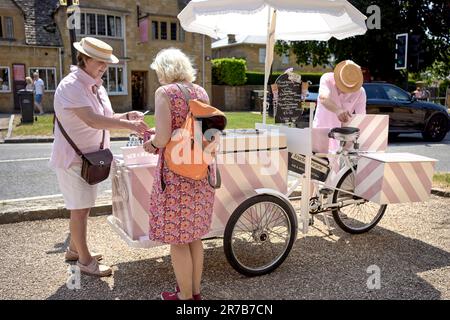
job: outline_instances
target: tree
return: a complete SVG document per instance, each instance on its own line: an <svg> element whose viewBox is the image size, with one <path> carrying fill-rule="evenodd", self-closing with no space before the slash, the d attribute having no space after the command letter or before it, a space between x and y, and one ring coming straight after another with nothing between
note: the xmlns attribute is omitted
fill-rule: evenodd
<svg viewBox="0 0 450 320"><path fill-rule="evenodd" d="M348 59L353 60L362 66L369 68L371 75L377 80L395 81L402 77L400 73L394 70L395 56L395 35L399 33L407 33L416 37L409 37L415 41L419 41L416 50L410 50L408 66L409 71L418 72L425 70L435 62L442 62L450 72L450 4L448 0L420 0L416 1L408 0L349 0L358 10L367 15L367 8L372 5L378 5L381 10L381 29L368 29L365 35L342 40L332 39L327 42L308 41L304 42L293 42L289 45L284 42L278 42L276 48L277 53L286 52L289 46L296 56L298 64L307 64L320 65L334 56L337 61Z"/></svg>

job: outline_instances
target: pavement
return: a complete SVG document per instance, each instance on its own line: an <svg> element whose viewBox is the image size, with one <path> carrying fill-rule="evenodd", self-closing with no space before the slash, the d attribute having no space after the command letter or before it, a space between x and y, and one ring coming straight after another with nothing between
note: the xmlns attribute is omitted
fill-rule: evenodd
<svg viewBox="0 0 450 320"><path fill-rule="evenodd" d="M450 199L432 196L429 202L388 206L388 210L378 225L368 233L360 235L348 235L337 228L330 237L319 217L306 235L300 233L285 262L272 273L258 277L248 278L236 272L227 261L223 249L223 238L204 240L205 254L202 294L205 299L228 300L240 300L361 299L450 299L450 218L448 212ZM172 290L175 283L168 245L144 249L130 249L107 224L105 216L89 218L88 241L92 249L105 255L104 263L112 265L114 271L113 276L102 279L81 275L80 290L71 290L66 286L69 264L64 261L64 252L68 243L68 219L53 219L6 224L0 226L0 299L98 300L158 299L161 291ZM373 281L373 275L379 275L379 281ZM298 201L294 206L299 207Z"/></svg>

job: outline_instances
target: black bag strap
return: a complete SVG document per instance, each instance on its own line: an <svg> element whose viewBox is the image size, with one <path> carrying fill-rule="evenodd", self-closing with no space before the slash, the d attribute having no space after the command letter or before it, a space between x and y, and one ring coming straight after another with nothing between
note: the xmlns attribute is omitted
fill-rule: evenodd
<svg viewBox="0 0 450 320"><path fill-rule="evenodd" d="M68 142L79 156L82 158L84 157L83 153L82 153L73 141L69 136L65 130L56 116L56 112L54 115L53 122L53 132L54 134L55 125L55 121L56 121L61 131L61 132ZM106 112L98 92L98 88L99 89L97 85L95 85L96 88L95 93L98 100L103 109L104 115L106 115ZM102 138L100 146L100 150L104 149L105 131L106 130L102 130Z"/></svg>
<svg viewBox="0 0 450 320"><path fill-rule="evenodd" d="M73 141L68 135L67 133L61 124L55 114L54 118L56 121L61 131L61 132L68 142L79 156L82 158L84 157L83 153L82 153Z"/></svg>

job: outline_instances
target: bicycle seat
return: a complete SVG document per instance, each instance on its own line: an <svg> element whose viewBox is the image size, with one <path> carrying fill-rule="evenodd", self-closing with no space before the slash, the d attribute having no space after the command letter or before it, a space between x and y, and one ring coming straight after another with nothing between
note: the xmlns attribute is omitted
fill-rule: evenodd
<svg viewBox="0 0 450 320"><path fill-rule="evenodd" d="M328 134L328 137L343 141L352 141L358 138L359 136L360 129L359 128L351 127L343 127L339 128L332 128Z"/></svg>

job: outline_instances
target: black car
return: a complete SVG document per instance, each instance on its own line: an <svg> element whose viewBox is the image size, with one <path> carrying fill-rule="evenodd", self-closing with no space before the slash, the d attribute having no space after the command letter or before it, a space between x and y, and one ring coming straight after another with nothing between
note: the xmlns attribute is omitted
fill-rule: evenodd
<svg viewBox="0 0 450 320"><path fill-rule="evenodd" d="M404 90L394 85L387 83L365 83L363 86L366 92L367 98L367 114L382 114L389 115L389 133L391 137L406 133L421 133L425 140L438 142L443 140L450 129L450 116L448 110L444 106L437 104L423 101L419 101L413 96Z"/></svg>

